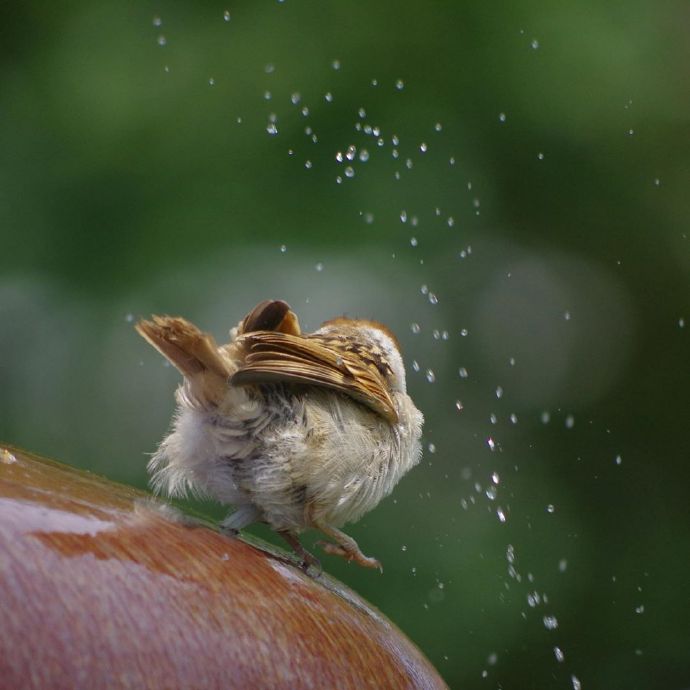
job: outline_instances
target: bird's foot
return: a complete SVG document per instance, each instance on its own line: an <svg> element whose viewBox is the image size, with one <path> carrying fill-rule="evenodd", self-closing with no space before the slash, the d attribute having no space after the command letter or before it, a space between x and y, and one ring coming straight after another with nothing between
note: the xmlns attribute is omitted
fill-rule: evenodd
<svg viewBox="0 0 690 690"><path fill-rule="evenodd" d="M320 541L316 544L328 554L339 556L347 560L356 562L358 565L369 568L377 568L382 574L383 570L382 564L377 559L364 555L358 547L352 548L351 547L324 541Z"/></svg>
<svg viewBox="0 0 690 690"><path fill-rule="evenodd" d="M322 574L323 569L319 560L312 554L304 548L296 535L287 531L280 531L279 534L286 541L301 560L301 567L304 572L316 578ZM312 574L309 570L310 566L314 568L316 572Z"/></svg>

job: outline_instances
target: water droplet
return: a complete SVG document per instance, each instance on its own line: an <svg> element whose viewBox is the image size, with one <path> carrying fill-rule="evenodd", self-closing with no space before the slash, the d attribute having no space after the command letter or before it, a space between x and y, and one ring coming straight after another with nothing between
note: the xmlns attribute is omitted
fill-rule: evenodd
<svg viewBox="0 0 690 690"><path fill-rule="evenodd" d="M280 248L281 253L285 253L287 251L287 247L284 243Z"/></svg>
<svg viewBox="0 0 690 690"><path fill-rule="evenodd" d="M231 14L229 10L225 10L223 13L223 15L224 21L229 22L231 19Z"/></svg>
<svg viewBox="0 0 690 690"><path fill-rule="evenodd" d="M419 147L421 152L424 153L426 153L428 149L428 147L426 143L424 142L422 142Z"/></svg>
<svg viewBox="0 0 690 690"><path fill-rule="evenodd" d="M555 511L555 506L552 504L548 504L546 508L546 511L551 514L553 514Z"/></svg>
<svg viewBox="0 0 690 690"><path fill-rule="evenodd" d="M266 100L270 100L272 99L272 95L270 91L268 90L266 90L263 95L265 101Z"/></svg>
<svg viewBox="0 0 690 690"><path fill-rule="evenodd" d="M215 84L215 79L212 77L210 77L208 81L209 86L214 86Z"/></svg>
<svg viewBox="0 0 690 690"><path fill-rule="evenodd" d="M496 510L496 514L498 518L501 523L505 523L507 519L507 517L502 507L498 506Z"/></svg>
<svg viewBox="0 0 690 690"><path fill-rule="evenodd" d="M544 424L548 424L550 421L550 412L548 411L543 411L541 414L541 422Z"/></svg>
<svg viewBox="0 0 690 690"><path fill-rule="evenodd" d="M635 608L635 612L636 614L640 614L644 613L645 609L645 607L644 605L640 605Z"/></svg>
<svg viewBox="0 0 690 690"><path fill-rule="evenodd" d="M420 325L418 323L414 322L415 323L412 323L410 327L413 334L417 334L420 333L421 329Z"/></svg>
<svg viewBox="0 0 690 690"><path fill-rule="evenodd" d="M568 564L567 559L564 558L559 561L558 568L559 568L559 572L563 573L567 570Z"/></svg>
<svg viewBox="0 0 690 690"><path fill-rule="evenodd" d="M456 164L456 160L454 156L451 156L449 159L449 164L450 166L454 166Z"/></svg>
<svg viewBox="0 0 690 690"><path fill-rule="evenodd" d="M275 70L275 65L271 63L267 63L264 68L264 72L267 74L272 74Z"/></svg>
<svg viewBox="0 0 690 690"><path fill-rule="evenodd" d="M509 416L509 419L512 424L517 424L518 420L518 418L516 414L515 413L511 413Z"/></svg>
<svg viewBox="0 0 690 690"><path fill-rule="evenodd" d="M495 500L497 495L497 492L495 486L491 486L486 489L485 493L486 497L490 500Z"/></svg>
<svg viewBox="0 0 690 690"><path fill-rule="evenodd" d="M436 447L434 443L430 442L428 445L428 452L432 454L435 454L436 450Z"/></svg>
<svg viewBox="0 0 690 690"><path fill-rule="evenodd" d="M497 485L499 484L500 478L498 473L497 472L493 472L491 475L491 479L494 484Z"/></svg>
<svg viewBox="0 0 690 690"><path fill-rule="evenodd" d="M419 363L415 360L413 360L412 363L412 367L415 372L419 372L420 368L420 367Z"/></svg>
<svg viewBox="0 0 690 690"><path fill-rule="evenodd" d="M157 15L153 17L152 22L153 26L156 27L160 27L162 24L162 19L161 17Z"/></svg>
<svg viewBox="0 0 690 690"><path fill-rule="evenodd" d="M684 328L685 326L685 319L682 317L681 316L678 320L678 324L679 328Z"/></svg>
<svg viewBox="0 0 690 690"><path fill-rule="evenodd" d="M434 371L431 369L427 369L426 374L426 378L429 383L434 383L436 379Z"/></svg>
<svg viewBox="0 0 690 690"><path fill-rule="evenodd" d="M402 545L401 547L401 551L405 552L406 550L407 552L407 547L406 545Z"/></svg>
<svg viewBox="0 0 690 690"><path fill-rule="evenodd" d="M157 39L157 41L158 45L162 47L167 45L167 40L165 36L163 35L159 35Z"/></svg>
<svg viewBox="0 0 690 690"><path fill-rule="evenodd" d="M538 592L534 591L527 594L526 598L528 604L531 608L535 608L537 606L541 603L541 597Z"/></svg>
<svg viewBox="0 0 690 690"><path fill-rule="evenodd" d="M515 366L516 362L516 359L513 357L512 356L509 360L509 365L511 366Z"/></svg>
<svg viewBox="0 0 690 690"><path fill-rule="evenodd" d="M341 61L337 59L336 59L332 61L331 66L333 69L337 71L341 69Z"/></svg>
<svg viewBox="0 0 690 690"><path fill-rule="evenodd" d="M575 420L573 414L568 414L565 420L565 425L567 429L571 429L573 428L575 424Z"/></svg>
<svg viewBox="0 0 690 690"><path fill-rule="evenodd" d="M398 90L403 90L404 86L404 82L402 79L398 79L395 83L395 88Z"/></svg>
<svg viewBox="0 0 690 690"><path fill-rule="evenodd" d="M416 237L411 237L410 240L410 245L413 247L417 247L418 245L418 241Z"/></svg>
<svg viewBox="0 0 690 690"><path fill-rule="evenodd" d="M11 465L17 463L17 458L12 452L5 448L1 448L0 451L0 463L7 465Z"/></svg>
<svg viewBox="0 0 690 690"><path fill-rule="evenodd" d="M269 122L266 128L267 133L272 136L277 135L278 131L277 125L273 122Z"/></svg>
<svg viewBox="0 0 690 690"><path fill-rule="evenodd" d="M128 313L125 317L125 321L128 323L132 323L134 320L134 316L132 313Z"/></svg>
<svg viewBox="0 0 690 690"><path fill-rule="evenodd" d="M322 262L318 262L315 266L316 271L318 272L322 272L324 268L324 264Z"/></svg>
<svg viewBox="0 0 690 690"><path fill-rule="evenodd" d="M364 214L364 219L367 224L372 224L374 220L374 214L368 212Z"/></svg>
<svg viewBox="0 0 690 690"><path fill-rule="evenodd" d="M407 169L412 169L414 165L414 164L411 158L407 158L405 162L405 165Z"/></svg>
<svg viewBox="0 0 690 690"><path fill-rule="evenodd" d="M298 92L293 92L290 97L291 102L294 106L295 105L299 104L301 100L301 94Z"/></svg>
<svg viewBox="0 0 690 690"><path fill-rule="evenodd" d="M497 653L493 652L488 655L487 660L487 664L491 666L492 666L496 665L498 658L498 657Z"/></svg>
<svg viewBox="0 0 690 690"><path fill-rule="evenodd" d="M538 160L544 160L544 154L541 152L540 151L537 155Z"/></svg>
<svg viewBox="0 0 690 690"><path fill-rule="evenodd" d="M535 50L539 48L540 46L539 42L537 39L533 39L531 42L531 48Z"/></svg>
<svg viewBox="0 0 690 690"><path fill-rule="evenodd" d="M449 216L447 220L447 223L448 227L452 227L456 224L455 223L454 217L450 216Z"/></svg>
<svg viewBox="0 0 690 690"><path fill-rule="evenodd" d="M365 149L361 149L358 156L360 161L363 162L367 162L369 159L369 152Z"/></svg>
<svg viewBox="0 0 690 690"><path fill-rule="evenodd" d="M492 425L495 425L497 422L497 418L496 414L492 413L491 413L489 417L489 420Z"/></svg>
<svg viewBox="0 0 690 690"><path fill-rule="evenodd" d="M499 385L496 389L495 394L498 399L502 398L504 392L502 387L500 386Z"/></svg>
<svg viewBox="0 0 690 690"><path fill-rule="evenodd" d="M661 182L660 178L655 178L654 181L654 185L657 187L659 187L661 183Z"/></svg>
<svg viewBox="0 0 690 690"><path fill-rule="evenodd" d="M621 465L622 463L622 457L620 454L616 456L615 461L616 465Z"/></svg>
<svg viewBox="0 0 690 690"><path fill-rule="evenodd" d="M459 377L463 379L465 379L469 377L468 370L464 367L460 367L458 371Z"/></svg>
<svg viewBox="0 0 690 690"><path fill-rule="evenodd" d="M434 126L435 131L438 132L442 131L442 125L440 122L436 122Z"/></svg>
<svg viewBox="0 0 690 690"><path fill-rule="evenodd" d="M575 675L571 675L571 681L573 689L574 690L581 690L582 686L580 681Z"/></svg>
<svg viewBox="0 0 690 690"><path fill-rule="evenodd" d="M493 451L494 451L496 446L495 441L494 442L493 438L489 437L487 440L487 444L492 452Z"/></svg>
<svg viewBox="0 0 690 690"><path fill-rule="evenodd" d="M303 106L305 107L302 107L301 112L302 116L306 117L309 115L310 111L308 107L307 106Z"/></svg>
<svg viewBox="0 0 690 690"><path fill-rule="evenodd" d="M435 305L437 305L439 300L435 293L431 292L429 292L428 296L428 300L430 304Z"/></svg>
<svg viewBox="0 0 690 690"><path fill-rule="evenodd" d="M553 649L555 657L558 662L563 662L565 657L564 658L564 654L561 649L557 646L556 645Z"/></svg>
<svg viewBox="0 0 690 690"><path fill-rule="evenodd" d="M506 121L507 117L505 113L504 112L500 112L498 118L501 123L503 123Z"/></svg>
<svg viewBox="0 0 690 690"><path fill-rule="evenodd" d="M571 312L566 310L563 315L565 320L568 321L572 320L571 319Z"/></svg>
<svg viewBox="0 0 690 690"><path fill-rule="evenodd" d="M468 329L464 328L463 327L460 331L460 335L463 337L464 337L468 336L469 332Z"/></svg>
<svg viewBox="0 0 690 690"><path fill-rule="evenodd" d="M455 405L455 406L458 411L462 411L463 409L463 404L460 400L456 400Z"/></svg>
<svg viewBox="0 0 690 690"><path fill-rule="evenodd" d="M556 616L550 615L545 615L543 618L543 623L546 629L551 630L555 630L558 626L558 621Z"/></svg>

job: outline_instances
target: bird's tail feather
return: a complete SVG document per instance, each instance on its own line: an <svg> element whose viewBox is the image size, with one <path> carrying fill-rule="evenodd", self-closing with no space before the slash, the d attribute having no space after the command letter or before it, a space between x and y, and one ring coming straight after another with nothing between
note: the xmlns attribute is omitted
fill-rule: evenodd
<svg viewBox="0 0 690 690"><path fill-rule="evenodd" d="M207 400L217 403L222 396L232 371L220 353L212 336L199 330L195 325L180 317L160 316L153 316L151 320L141 320L136 325L136 330L173 365L182 373L191 385L196 396L200 395Z"/></svg>

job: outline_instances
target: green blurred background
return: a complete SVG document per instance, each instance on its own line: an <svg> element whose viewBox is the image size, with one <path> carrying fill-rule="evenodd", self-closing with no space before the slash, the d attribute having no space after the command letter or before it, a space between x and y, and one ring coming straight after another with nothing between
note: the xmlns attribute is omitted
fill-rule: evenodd
<svg viewBox="0 0 690 690"><path fill-rule="evenodd" d="M133 319L155 312L183 314L220 338L261 298L288 299L308 329L339 313L376 318L399 332L408 365L408 388L426 416L424 460L382 505L349 530L365 550L385 563L384 576L323 556L324 566L389 615L428 655L453 688L686 688L690 686L688 452L689 388L690 53L688 4L683 2L324 2L75 2L2 4L0 15L0 439L144 488L146 459L168 427L178 375L132 331ZM209 502L195 508L218 518L224 511Z"/></svg>

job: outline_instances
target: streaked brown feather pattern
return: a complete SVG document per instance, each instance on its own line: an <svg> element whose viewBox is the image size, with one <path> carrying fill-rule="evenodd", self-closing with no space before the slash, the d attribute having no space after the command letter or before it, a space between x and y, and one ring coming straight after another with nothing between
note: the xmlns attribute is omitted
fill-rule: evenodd
<svg viewBox="0 0 690 690"><path fill-rule="evenodd" d="M393 424L399 420L383 374L388 366L380 352L378 358L368 343L361 342L354 336L333 336L318 333L305 336L298 336L270 331L258 331L241 336L237 342L245 349L244 363L231 378L231 384L236 385L287 382L319 386L338 391L362 403Z"/></svg>

